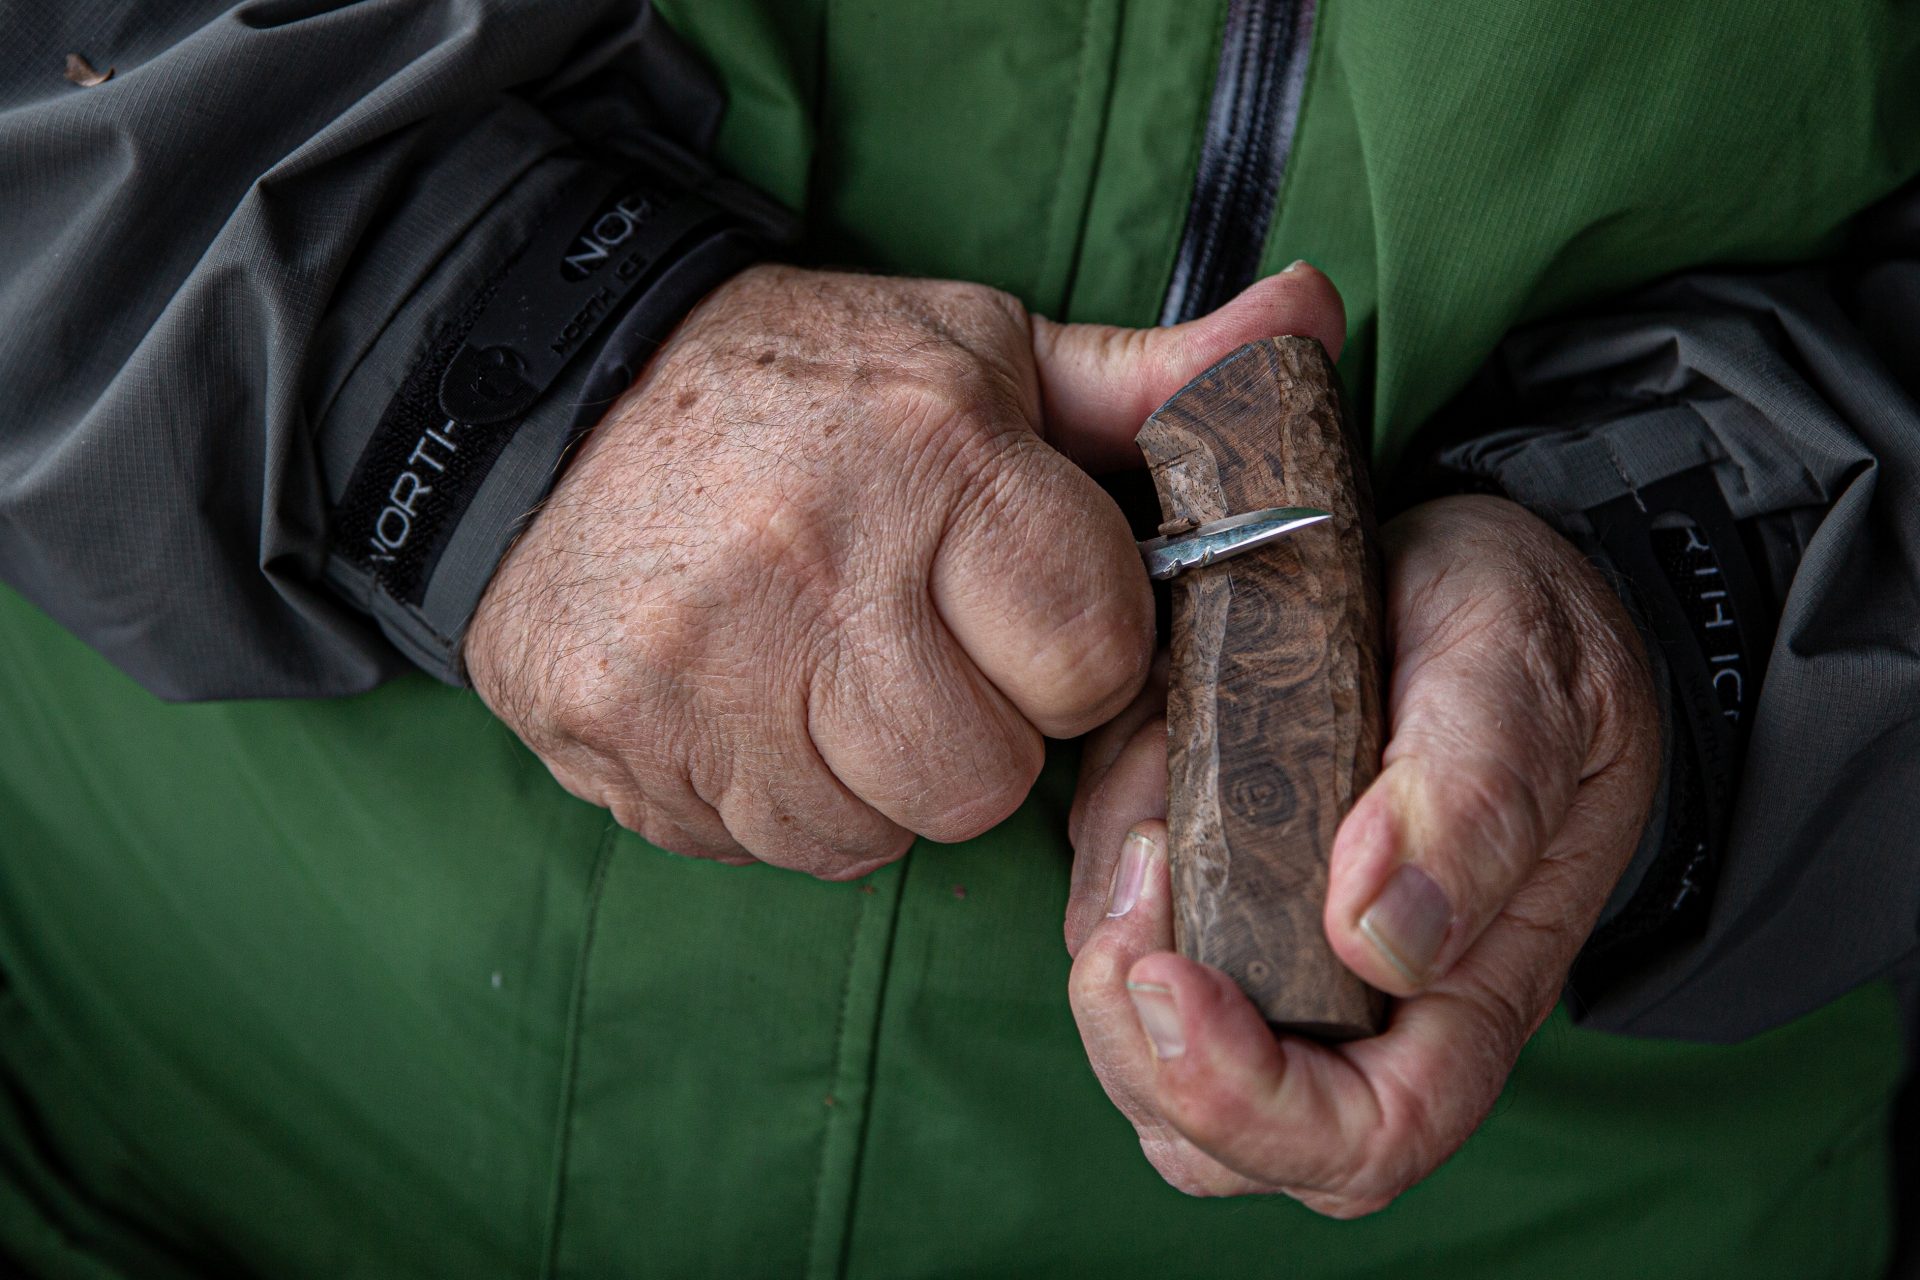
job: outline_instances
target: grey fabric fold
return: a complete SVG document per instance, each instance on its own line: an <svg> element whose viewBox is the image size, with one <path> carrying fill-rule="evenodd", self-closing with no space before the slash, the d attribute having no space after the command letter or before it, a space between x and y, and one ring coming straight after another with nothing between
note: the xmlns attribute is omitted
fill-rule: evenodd
<svg viewBox="0 0 1920 1280"><path fill-rule="evenodd" d="M1584 511L1695 466L1707 465L1770 587L1778 615L1704 932L1603 991L1582 992L1589 1025L1636 1034L1731 1042L1788 1022L1912 958L1920 941L1920 399L1920 187L1867 220L1880 231L1851 260L1816 269L1681 277L1593 313L1531 328L1507 341L1473 400L1473 413L1515 425L1452 447L1442 456L1454 468L1488 478L1591 547L1594 531Z"/></svg>
<svg viewBox="0 0 1920 1280"><path fill-rule="evenodd" d="M367 688L407 666L358 601L327 579L328 512L385 404L452 305L464 303L520 244L557 176L586 163L618 169L656 137L692 153L708 141L722 109L718 90L646 5L623 0L566 0L511 6L457 1L8 5L0 14L0 576L154 692L173 699L343 694ZM523 483L482 510L493 520L516 521L543 496L575 412L559 395L528 415ZM60 76L70 51L115 75L83 89ZM510 529L468 539L497 553Z"/></svg>

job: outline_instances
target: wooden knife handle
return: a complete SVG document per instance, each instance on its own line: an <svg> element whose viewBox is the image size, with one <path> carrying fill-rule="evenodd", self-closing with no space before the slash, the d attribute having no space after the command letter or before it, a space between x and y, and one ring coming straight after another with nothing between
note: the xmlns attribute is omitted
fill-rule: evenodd
<svg viewBox="0 0 1920 1280"><path fill-rule="evenodd" d="M1170 533L1238 513L1267 507L1304 506L1329 510L1334 518L1175 580L1169 706L1169 848L1177 945L1185 956L1222 969L1240 984L1271 1024L1333 1040L1376 1034L1383 1024L1385 999L1348 970L1331 951L1322 928L1330 850L1339 823L1378 771L1383 739L1382 640L1378 558L1366 463L1344 425L1336 374L1318 341L1284 336L1244 346L1201 375L1159 409L1139 432Z"/></svg>

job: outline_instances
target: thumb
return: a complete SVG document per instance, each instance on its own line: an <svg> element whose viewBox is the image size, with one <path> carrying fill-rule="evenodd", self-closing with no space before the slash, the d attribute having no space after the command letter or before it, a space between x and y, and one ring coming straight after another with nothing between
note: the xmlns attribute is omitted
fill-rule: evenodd
<svg viewBox="0 0 1920 1280"><path fill-rule="evenodd" d="M1337 358L1345 333L1344 307L1329 278L1302 261L1277 274L1257 281L1210 315L1175 326L1153 329L1057 323L1038 316L1033 317L1033 349L1042 400L1044 431L1049 443L1093 473L1138 467L1142 460L1133 438L1149 415L1188 382L1244 343L1282 334L1316 337Z"/></svg>

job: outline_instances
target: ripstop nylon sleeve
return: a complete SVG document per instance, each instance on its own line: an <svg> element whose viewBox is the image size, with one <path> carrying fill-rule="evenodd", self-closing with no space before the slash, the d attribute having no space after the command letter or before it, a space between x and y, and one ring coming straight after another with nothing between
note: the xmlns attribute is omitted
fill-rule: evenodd
<svg viewBox="0 0 1920 1280"><path fill-rule="evenodd" d="M298 0L130 5L92 1L0 9L0 575L156 694L171 699L341 694L369 687L414 661L445 679L459 679L458 637L504 547L551 484L568 444L621 389L667 326L707 288L749 259L780 214L699 162L722 108L717 90L647 6L626 0ZM69 52L113 76L90 88L61 76ZM475 409L476 392L501 399L502 413Z"/></svg>
<svg viewBox="0 0 1920 1280"><path fill-rule="evenodd" d="M1520 330L1449 419L1512 424L1442 449L1442 468L1492 484L1568 533L1617 581L1653 651L1665 697L1666 781L1645 838L1574 969L1568 993L1578 1018L1602 1030L1710 1041L1735 1041L1787 1023L1872 978L1908 969L1920 941L1920 511L1920 183L1862 217L1846 259L1798 270L1684 275L1593 313Z"/></svg>

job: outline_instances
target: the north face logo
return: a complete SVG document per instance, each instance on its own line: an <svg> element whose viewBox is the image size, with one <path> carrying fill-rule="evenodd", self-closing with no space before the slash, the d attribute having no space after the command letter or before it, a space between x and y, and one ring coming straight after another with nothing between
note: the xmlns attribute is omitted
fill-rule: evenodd
<svg viewBox="0 0 1920 1280"><path fill-rule="evenodd" d="M618 247L633 236L655 212L655 206L642 196L630 194L622 197L598 214L573 242L563 260L561 272L570 283L584 280L602 267Z"/></svg>

